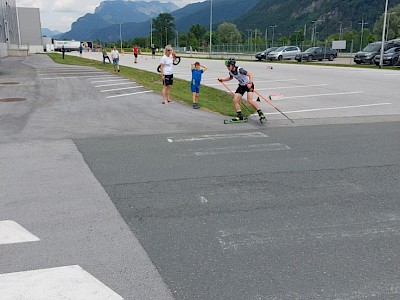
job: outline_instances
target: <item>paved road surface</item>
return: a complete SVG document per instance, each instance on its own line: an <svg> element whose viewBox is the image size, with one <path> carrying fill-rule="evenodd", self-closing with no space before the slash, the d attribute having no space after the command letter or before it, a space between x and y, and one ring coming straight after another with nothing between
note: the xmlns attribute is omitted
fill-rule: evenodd
<svg viewBox="0 0 400 300"><path fill-rule="evenodd" d="M179 103L161 106L161 96L120 77L90 68L57 66L45 56L37 55L26 58L7 58L2 61L4 69L0 75L0 98L26 98L18 102L0 102L0 189L0 290L3 299L64 299L399 299L398 251L400 223L399 138L399 100L396 96L399 76L397 72L382 70L359 70L283 64L267 70L268 64L250 63L243 64L255 73L258 88L266 93L283 93L283 97L275 102L296 121L294 125L265 106L269 120L266 125L253 120L245 124L222 125L223 116L193 109ZM203 82L221 88L214 78L226 73L221 61L206 61L209 68ZM176 69L176 76L187 79L190 60L184 60ZM138 67L153 70L157 62L140 56ZM125 55L122 62L131 63L130 57ZM277 91L270 91L272 83Z"/></svg>

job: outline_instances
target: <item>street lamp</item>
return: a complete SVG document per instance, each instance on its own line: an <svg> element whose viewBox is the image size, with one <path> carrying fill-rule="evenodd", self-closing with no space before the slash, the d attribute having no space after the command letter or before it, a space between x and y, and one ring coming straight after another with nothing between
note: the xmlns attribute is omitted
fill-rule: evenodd
<svg viewBox="0 0 400 300"><path fill-rule="evenodd" d="M153 33L152 24L153 20L151 17L150 22L150 31L151 39L151 43L150 44L152 48L153 45L153 36L152 31Z"/></svg>
<svg viewBox="0 0 400 300"><path fill-rule="evenodd" d="M209 58L211 58L212 44L212 14L213 0L210 0L210 33L209 50Z"/></svg>
<svg viewBox="0 0 400 300"><path fill-rule="evenodd" d="M272 36L271 47L275 46L274 45L274 33L275 29L277 26L278 25L273 25L269 27L273 28L272 29Z"/></svg>
<svg viewBox="0 0 400 300"><path fill-rule="evenodd" d="M312 37L313 47L315 47L316 37L317 27L316 29L317 21L317 20L310 22L314 24L312 31Z"/></svg>
<svg viewBox="0 0 400 300"><path fill-rule="evenodd" d="M265 37L266 49L268 49L268 40L267 42L268 38L268 26L265 31Z"/></svg>
<svg viewBox="0 0 400 300"><path fill-rule="evenodd" d="M388 40L389 26L390 18L392 14L396 14L396 12L392 12L388 14L387 26L386 35L386 40Z"/></svg>
<svg viewBox="0 0 400 300"><path fill-rule="evenodd" d="M383 62L383 57L385 41L385 31L387 15L388 1L389 0L386 0L385 3L385 7L384 18L382 34L382 39L380 55L379 68L382 68Z"/></svg>
<svg viewBox="0 0 400 300"><path fill-rule="evenodd" d="M361 25L361 36L360 47L360 51L362 50L363 36L364 25L365 25L369 24L363 21L365 20L362 17L362 22L357 24ZM386 14L385 16L385 25L386 23Z"/></svg>
<svg viewBox="0 0 400 300"><path fill-rule="evenodd" d="M122 23L120 23L120 42L121 54L122 52L122 30L121 32Z"/></svg>

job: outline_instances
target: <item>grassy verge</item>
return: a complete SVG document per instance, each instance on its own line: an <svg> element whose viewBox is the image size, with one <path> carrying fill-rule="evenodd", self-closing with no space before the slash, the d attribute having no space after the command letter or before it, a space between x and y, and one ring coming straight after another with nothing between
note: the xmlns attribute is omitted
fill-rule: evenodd
<svg viewBox="0 0 400 300"><path fill-rule="evenodd" d="M229 94L220 90L205 86L201 86L199 101L201 108L207 110L230 116L235 116L236 114L232 104L232 96ZM149 89L153 90L158 93L162 94L162 83L159 74L129 67L123 66L120 73L118 75L132 80ZM64 60L59 53L49 53L48 56L52 58L53 61L57 63L70 65L89 66L114 73L112 64L103 64L101 61L91 60L83 58L66 55ZM171 98L175 100L188 105L192 106L192 94L190 90L190 82L181 79L174 78L174 84L171 90ZM242 114L248 115L249 111L244 109ZM253 114L255 109L251 108Z"/></svg>

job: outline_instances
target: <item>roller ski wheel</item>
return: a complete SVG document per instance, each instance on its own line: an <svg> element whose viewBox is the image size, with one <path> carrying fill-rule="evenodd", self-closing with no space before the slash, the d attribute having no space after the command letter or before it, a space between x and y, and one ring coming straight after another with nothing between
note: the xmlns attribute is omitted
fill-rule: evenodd
<svg viewBox="0 0 400 300"><path fill-rule="evenodd" d="M244 123L248 122L248 118L244 117L243 119L238 118L234 118L230 120L224 120L224 124L229 124L240 123Z"/></svg>
<svg viewBox="0 0 400 300"><path fill-rule="evenodd" d="M262 115L259 117L260 123L263 123L267 121L266 117L263 115Z"/></svg>

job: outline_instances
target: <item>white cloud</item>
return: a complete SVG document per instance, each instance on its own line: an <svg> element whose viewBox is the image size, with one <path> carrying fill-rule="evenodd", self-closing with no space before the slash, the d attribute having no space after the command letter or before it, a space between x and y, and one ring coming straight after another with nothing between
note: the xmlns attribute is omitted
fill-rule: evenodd
<svg viewBox="0 0 400 300"><path fill-rule="evenodd" d="M101 0L16 0L17 7L35 7L40 9L42 28L48 28L52 30L58 30L64 32L71 30L71 24L87 13L94 13L95 8L100 5ZM163 0L159 2L171 2L180 7L182 7L190 3L206 1L204 0L193 1L183 0Z"/></svg>

